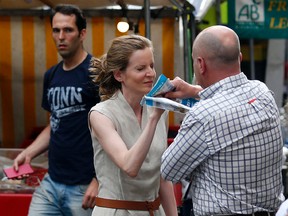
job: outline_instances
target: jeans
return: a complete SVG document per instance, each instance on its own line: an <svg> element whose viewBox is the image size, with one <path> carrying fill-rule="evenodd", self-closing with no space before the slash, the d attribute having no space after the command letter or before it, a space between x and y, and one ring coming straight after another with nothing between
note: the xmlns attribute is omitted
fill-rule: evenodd
<svg viewBox="0 0 288 216"><path fill-rule="evenodd" d="M33 195L29 210L29 216L46 216L50 215L57 216L91 216L93 209L88 209L86 210L82 208L82 203L83 197L88 186L89 185L67 185L59 183L53 181L47 173L42 181L40 185L35 191Z"/></svg>

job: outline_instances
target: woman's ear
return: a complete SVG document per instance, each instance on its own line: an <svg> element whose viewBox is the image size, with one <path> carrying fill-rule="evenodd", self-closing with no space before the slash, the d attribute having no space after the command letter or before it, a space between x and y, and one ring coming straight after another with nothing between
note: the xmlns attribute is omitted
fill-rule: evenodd
<svg viewBox="0 0 288 216"><path fill-rule="evenodd" d="M120 70L115 71L113 73L114 77L118 82L122 82L122 74Z"/></svg>

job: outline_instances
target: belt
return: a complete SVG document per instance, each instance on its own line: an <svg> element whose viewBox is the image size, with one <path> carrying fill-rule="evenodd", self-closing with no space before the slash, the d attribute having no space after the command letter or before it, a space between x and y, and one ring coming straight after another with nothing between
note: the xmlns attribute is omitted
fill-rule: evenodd
<svg viewBox="0 0 288 216"><path fill-rule="evenodd" d="M276 214L275 212L259 211L260 212L255 212L251 214L219 214L213 216L275 216Z"/></svg>
<svg viewBox="0 0 288 216"><path fill-rule="evenodd" d="M160 205L160 199L159 197L157 198L153 201L133 201L119 200L115 200L97 197L96 198L96 206L110 208L121 209L132 210L149 211L149 215L152 216L154 216L153 210L158 210Z"/></svg>

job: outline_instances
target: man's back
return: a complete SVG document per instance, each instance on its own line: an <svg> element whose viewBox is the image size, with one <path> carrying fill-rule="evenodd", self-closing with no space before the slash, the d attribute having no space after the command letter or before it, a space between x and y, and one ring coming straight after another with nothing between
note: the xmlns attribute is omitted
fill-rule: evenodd
<svg viewBox="0 0 288 216"><path fill-rule="evenodd" d="M192 50L193 66L197 82L203 89L199 91L193 86L178 79L171 82L176 86L174 93L169 95L172 99L178 96L200 97L200 101L193 107L185 117L173 144L166 150L162 157L161 173L164 179L176 181L185 178L191 178L192 184L193 208L196 216L245 214L252 215L274 215L283 200L281 171L282 167L282 142L279 112L272 94L264 83L254 80L249 81L241 70L241 64L242 56L239 38L233 30L225 26L215 25L205 29L198 34L194 41Z"/></svg>
<svg viewBox="0 0 288 216"><path fill-rule="evenodd" d="M264 84L257 81L248 81L244 73L224 79L200 92L200 101L185 118L174 147L173 152L179 152L172 159L166 151L164 158L175 167L185 167L184 163L189 165L185 171L171 174L171 180L180 180L192 173L192 183L194 214L199 215L209 215L221 212L247 214L253 211L261 211L266 208L274 212L281 202L280 198L282 186L281 178L282 144L278 110L271 93Z"/></svg>
<svg viewBox="0 0 288 216"><path fill-rule="evenodd" d="M280 199L275 199L281 192L282 186L281 177L282 147L282 143L279 125L279 117L277 107L270 91L262 83L250 81L237 87L234 82L233 90L225 89L209 99L219 101L214 106L208 102L212 106L207 110L211 110L211 118L205 121L204 131L210 152L211 156L200 165L198 173L192 174L196 177L194 185L197 198L196 203L205 201L205 194L202 201L197 192L204 182L209 184L205 186L205 192L215 195L214 200L210 200L211 203L219 203L215 206L222 206L221 211L228 209L233 209L234 213L249 213L252 205L275 211L277 206L280 204ZM261 211L262 209L256 207L252 209ZM228 90L227 93L223 91Z"/></svg>

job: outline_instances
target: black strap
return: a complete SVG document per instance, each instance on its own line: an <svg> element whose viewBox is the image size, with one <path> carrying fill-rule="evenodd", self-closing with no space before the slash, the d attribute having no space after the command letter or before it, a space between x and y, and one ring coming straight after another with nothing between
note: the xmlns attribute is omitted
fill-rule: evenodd
<svg viewBox="0 0 288 216"><path fill-rule="evenodd" d="M190 191L191 183L193 182L190 181L188 186L186 190L184 195L183 200L186 200L189 192Z"/></svg>

